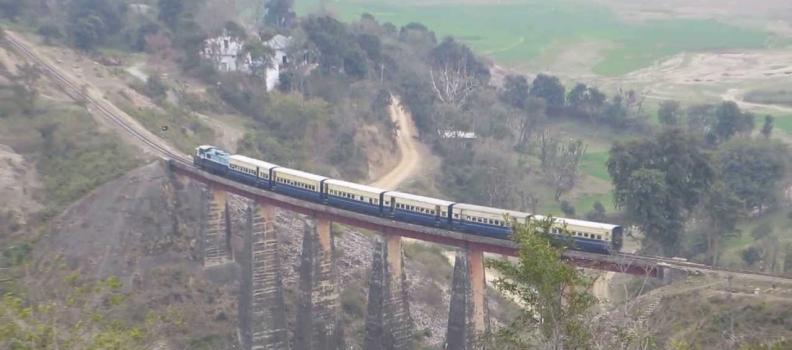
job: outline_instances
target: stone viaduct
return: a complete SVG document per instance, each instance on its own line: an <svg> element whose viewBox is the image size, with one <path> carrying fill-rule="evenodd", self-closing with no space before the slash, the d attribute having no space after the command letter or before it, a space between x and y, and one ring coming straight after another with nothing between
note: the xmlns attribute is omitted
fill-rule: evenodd
<svg viewBox="0 0 792 350"><path fill-rule="evenodd" d="M477 335L489 328L484 261L484 251L513 255L516 249L508 242L418 226L367 216L296 199L242 185L171 161L167 163L172 171L206 183L208 187L202 195L203 214L198 244L201 261L206 268L234 262L241 265L242 277L238 305L239 337L244 349L287 350L346 350L339 294L338 273L334 259L335 247L331 227L332 221L365 228L379 233L372 259L363 350L413 350L413 327L410 313L401 237L405 236L458 247L453 274L446 338L446 350L469 350L482 348L476 342ZM296 308L296 328L290 345L275 221L275 206L309 215L304 228ZM247 210L247 222L242 253L233 257L227 201L228 191L254 200ZM578 265L657 277L658 269L655 265L630 263L620 267L613 261L596 261L583 255L568 258Z"/></svg>

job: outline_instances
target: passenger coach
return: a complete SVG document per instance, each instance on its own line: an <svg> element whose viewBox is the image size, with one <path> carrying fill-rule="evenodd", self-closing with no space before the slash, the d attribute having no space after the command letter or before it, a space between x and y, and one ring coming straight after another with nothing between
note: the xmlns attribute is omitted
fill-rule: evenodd
<svg viewBox="0 0 792 350"><path fill-rule="evenodd" d="M543 216L501 209L454 202L395 191L391 191L334 179L283 167L241 155L232 155L218 148L206 145L197 148L194 158L195 167L254 186L290 196L349 210L411 223L502 239L508 239L515 224L525 224L532 220L544 220ZM621 250L623 243L623 230L622 226L571 219L557 218L548 234L561 237L564 231L571 235L573 249L612 254Z"/></svg>

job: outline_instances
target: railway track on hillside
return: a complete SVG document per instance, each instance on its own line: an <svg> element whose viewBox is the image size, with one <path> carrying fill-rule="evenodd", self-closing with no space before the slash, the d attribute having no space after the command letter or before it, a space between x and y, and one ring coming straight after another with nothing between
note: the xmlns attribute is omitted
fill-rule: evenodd
<svg viewBox="0 0 792 350"><path fill-rule="evenodd" d="M152 139L128 123L123 118L116 115L99 101L92 97L77 84L73 82L66 76L60 72L58 67L54 67L29 49L24 45L9 35L6 35L6 39L12 46L37 64L47 73L60 83L64 85L94 107L104 116L125 131L155 151L166 157L185 164L193 164L188 156L174 152L167 147Z"/></svg>
<svg viewBox="0 0 792 350"><path fill-rule="evenodd" d="M630 253L618 253L616 256L627 258L638 259L646 261L651 261L659 263L664 263L670 265L673 267L695 269L721 273L736 274L750 275L785 280L792 280L792 277L789 277L761 272L745 270L724 268L718 268L707 265L663 257L643 255L639 255Z"/></svg>

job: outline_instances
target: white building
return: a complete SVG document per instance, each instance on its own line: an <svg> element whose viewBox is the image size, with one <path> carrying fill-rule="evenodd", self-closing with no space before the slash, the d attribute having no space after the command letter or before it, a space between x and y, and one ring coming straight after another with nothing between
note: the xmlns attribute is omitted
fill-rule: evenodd
<svg viewBox="0 0 792 350"><path fill-rule="evenodd" d="M216 64L216 68L222 72L233 72L241 69L246 71L249 67L238 67L238 56L244 46L244 42L237 38L225 35L212 39L207 39L203 55L206 58L213 60ZM250 62L249 56L245 61Z"/></svg>
<svg viewBox="0 0 792 350"><path fill-rule="evenodd" d="M438 134L441 138L446 139L475 139L477 138L474 132L468 132L456 130L446 130L444 131L438 130Z"/></svg>
<svg viewBox="0 0 792 350"><path fill-rule="evenodd" d="M203 54L205 58L213 60L216 64L216 68L222 72L249 71L250 66L260 66L264 62L253 62L249 54L241 61L238 57L244 48L245 42L234 37L224 35L216 38L207 40ZM287 55L286 51L291 41L291 39L279 34L274 37L263 44L270 47L276 51L269 66L266 71L266 81L267 91L270 91L278 84L280 71L282 66L288 63Z"/></svg>
<svg viewBox="0 0 792 350"><path fill-rule="evenodd" d="M266 79L267 91L270 91L278 84L280 71L281 66L288 64L288 58L286 52L288 46L291 42L291 38L288 38L279 34L263 44L270 47L276 52L272 59L271 67L268 68L266 72Z"/></svg>

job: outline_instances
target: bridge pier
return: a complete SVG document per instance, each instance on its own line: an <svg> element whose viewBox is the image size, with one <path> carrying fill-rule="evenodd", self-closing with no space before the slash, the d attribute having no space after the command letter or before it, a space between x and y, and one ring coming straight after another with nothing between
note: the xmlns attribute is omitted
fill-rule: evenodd
<svg viewBox="0 0 792 350"><path fill-rule="evenodd" d="M242 267L242 274L238 304L240 342L245 350L289 350L288 326L280 266L277 235L275 224L276 218L273 207L269 205L255 204L247 208L247 229L244 237L244 248L239 260Z"/></svg>
<svg viewBox="0 0 792 350"><path fill-rule="evenodd" d="M202 194L202 209L203 219L201 223L198 242L201 261L205 267L210 267L224 264L233 260L233 254L230 248L230 240L228 220L227 196L226 192L210 186L208 190L204 190Z"/></svg>
<svg viewBox="0 0 792 350"><path fill-rule="evenodd" d="M340 307L337 270L334 258L335 245L330 230L331 221L321 218L316 220L306 220L303 241L303 248L300 267L299 289L297 299L296 331L294 343L295 349L306 350L345 350L343 319Z"/></svg>
<svg viewBox="0 0 792 350"><path fill-rule="evenodd" d="M489 318L486 303L486 286L483 251L475 250L458 250L456 256L452 284L447 333L446 340L447 350L465 350L484 349L478 341L478 335L489 330Z"/></svg>
<svg viewBox="0 0 792 350"><path fill-rule="evenodd" d="M384 234L377 238L373 255L371 275L370 279L364 341L363 350L413 350L412 334L413 326L409 311L407 288L401 237L392 234L388 234L387 229Z"/></svg>

